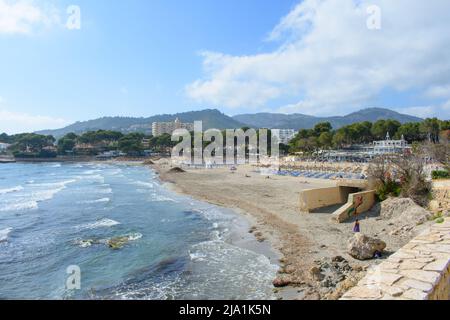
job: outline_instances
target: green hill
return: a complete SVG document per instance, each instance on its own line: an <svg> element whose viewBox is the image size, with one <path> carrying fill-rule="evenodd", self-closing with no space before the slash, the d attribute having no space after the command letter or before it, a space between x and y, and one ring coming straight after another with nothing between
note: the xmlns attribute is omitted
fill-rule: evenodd
<svg viewBox="0 0 450 320"><path fill-rule="evenodd" d="M375 122L382 119L391 119L396 120L402 123L411 122L420 122L422 119L412 116L399 113L388 109L380 108L369 108L343 116L317 117L300 114L288 114L265 113L238 115L233 117L235 120L256 128L297 129L295 130L313 128L317 123L324 122L330 122L335 129L358 122L366 121Z"/></svg>
<svg viewBox="0 0 450 320"><path fill-rule="evenodd" d="M218 128L216 129L239 128L245 125L224 114L217 110L211 109L206 110L187 112L169 115L170 114L158 115L146 118L120 117L105 117L88 121L78 122L63 128L54 130L45 130L37 132L38 134L52 135L56 137L60 137L68 133L72 132L77 134L81 134L88 131L103 130L110 130L119 131L124 133L137 132L142 132L147 134L151 134L151 127L153 122L165 122L174 121L177 117L183 122L192 123L195 121L203 121L203 129Z"/></svg>

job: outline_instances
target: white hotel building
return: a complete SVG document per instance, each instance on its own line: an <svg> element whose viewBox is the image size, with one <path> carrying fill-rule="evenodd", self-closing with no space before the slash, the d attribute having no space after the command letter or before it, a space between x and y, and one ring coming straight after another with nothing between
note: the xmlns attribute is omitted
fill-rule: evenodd
<svg viewBox="0 0 450 320"><path fill-rule="evenodd" d="M156 137L160 136L164 134L169 134L171 135L175 130L180 129L186 129L189 131L193 131L195 126L191 123L182 123L178 118L173 122L156 122L152 123L152 135Z"/></svg>

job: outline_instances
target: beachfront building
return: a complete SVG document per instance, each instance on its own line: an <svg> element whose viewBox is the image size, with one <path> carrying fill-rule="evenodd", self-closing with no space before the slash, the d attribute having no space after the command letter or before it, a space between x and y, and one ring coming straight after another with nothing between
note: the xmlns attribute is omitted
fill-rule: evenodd
<svg viewBox="0 0 450 320"><path fill-rule="evenodd" d="M0 151L5 151L10 145L11 144L4 143L0 143Z"/></svg>
<svg viewBox="0 0 450 320"><path fill-rule="evenodd" d="M373 146L373 154L377 155L384 154L400 153L409 152L411 148L408 144L403 135L402 136L400 140L392 140L390 137L389 131L386 136L386 139L381 141L374 141Z"/></svg>
<svg viewBox="0 0 450 320"><path fill-rule="evenodd" d="M162 135L165 134L169 134L171 135L175 130L180 129L186 129L189 131L193 131L194 127L193 123L185 123L181 122L177 117L174 122L154 122L152 125L152 135L157 137Z"/></svg>
<svg viewBox="0 0 450 320"><path fill-rule="evenodd" d="M287 145L295 136L298 133L293 129L272 129L271 132L272 132L272 136L277 137L280 143Z"/></svg>
<svg viewBox="0 0 450 320"><path fill-rule="evenodd" d="M348 161L353 162L367 162L375 157L380 155L400 153L407 153L411 151L411 147L403 137L403 135L400 140L392 140L388 132L385 140L379 141L375 141L371 144L361 145L354 145L347 149L335 150L323 150L316 152L316 156L323 161L342 162Z"/></svg>

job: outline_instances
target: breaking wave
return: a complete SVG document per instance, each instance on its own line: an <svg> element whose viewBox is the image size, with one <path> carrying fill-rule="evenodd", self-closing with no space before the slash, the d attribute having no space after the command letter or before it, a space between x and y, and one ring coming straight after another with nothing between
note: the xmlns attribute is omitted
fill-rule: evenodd
<svg viewBox="0 0 450 320"><path fill-rule="evenodd" d="M0 230L0 243L2 242L6 242L8 240L8 236L11 232L14 229L10 228L8 228Z"/></svg>
<svg viewBox="0 0 450 320"><path fill-rule="evenodd" d="M106 198L103 198L95 200L82 201L78 203L85 204L93 204L102 203L106 203L110 202L110 198L104 197Z"/></svg>
<svg viewBox="0 0 450 320"><path fill-rule="evenodd" d="M118 222L114 220L106 218L105 218L98 221L91 223L86 224L76 227L78 229L94 229L104 227L110 227L121 224Z"/></svg>
<svg viewBox="0 0 450 320"><path fill-rule="evenodd" d="M21 191L24 189L22 186L16 186L16 187L4 189L0 189L0 195L10 193Z"/></svg>

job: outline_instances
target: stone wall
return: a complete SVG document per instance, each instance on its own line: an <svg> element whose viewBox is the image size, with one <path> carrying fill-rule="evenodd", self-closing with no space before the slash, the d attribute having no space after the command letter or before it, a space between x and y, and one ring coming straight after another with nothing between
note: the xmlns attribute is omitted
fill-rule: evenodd
<svg viewBox="0 0 450 320"><path fill-rule="evenodd" d="M440 213L444 215L450 215L450 180L437 180L433 182L433 190L432 188L433 199L434 200L430 201L429 208L433 213Z"/></svg>
<svg viewBox="0 0 450 320"><path fill-rule="evenodd" d="M349 194L348 200L347 204L335 211L332 215L332 219L340 223L344 222L354 216L356 216L369 210L374 206L376 201L375 196L375 190L371 190L362 192Z"/></svg>
<svg viewBox="0 0 450 320"><path fill-rule="evenodd" d="M348 291L341 299L346 300L387 300L404 299L413 300L450 300L450 218L446 218L442 224L435 224L379 265L369 270L366 276L359 282L357 286Z"/></svg>

